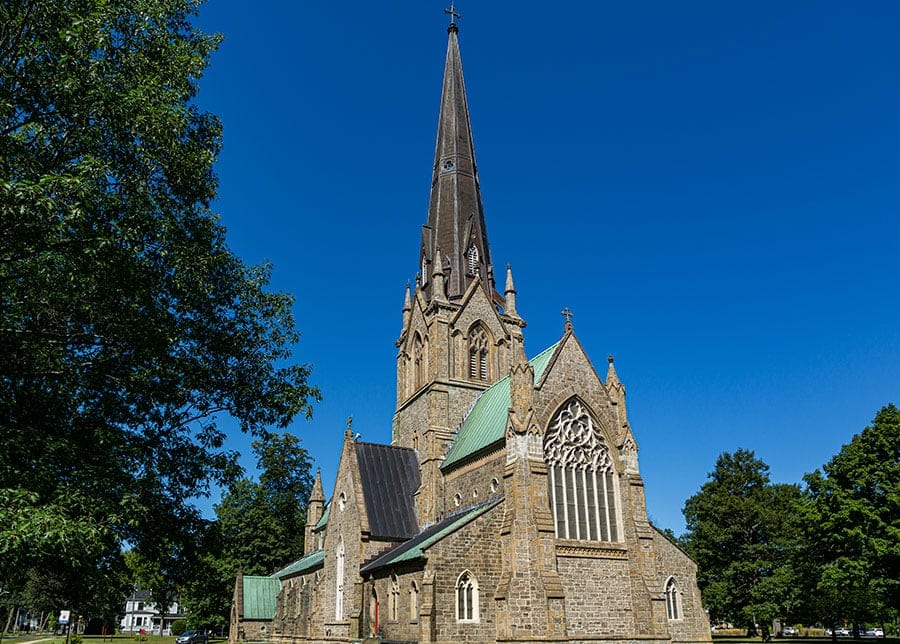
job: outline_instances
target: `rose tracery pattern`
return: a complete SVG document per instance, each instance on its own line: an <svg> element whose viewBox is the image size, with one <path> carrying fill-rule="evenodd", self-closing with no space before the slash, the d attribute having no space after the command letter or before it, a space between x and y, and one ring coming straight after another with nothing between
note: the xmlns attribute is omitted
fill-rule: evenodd
<svg viewBox="0 0 900 644"><path fill-rule="evenodd" d="M551 423L545 442L545 460L548 464L581 470L588 470L596 472L607 472L612 470L612 462L606 445L588 413L578 399L573 399L560 411Z"/></svg>
<svg viewBox="0 0 900 644"><path fill-rule="evenodd" d="M549 467L549 489L557 538L596 541L619 541L617 478L609 450L602 435L584 405L574 397L555 415L545 435L544 448L544 459Z"/></svg>

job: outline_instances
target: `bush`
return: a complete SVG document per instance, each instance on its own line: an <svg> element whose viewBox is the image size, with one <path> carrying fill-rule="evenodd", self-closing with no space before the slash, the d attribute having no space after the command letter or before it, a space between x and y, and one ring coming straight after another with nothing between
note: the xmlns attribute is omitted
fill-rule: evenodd
<svg viewBox="0 0 900 644"><path fill-rule="evenodd" d="M184 633L187 629L187 621L183 619L178 619L173 621L171 625L171 634L177 637Z"/></svg>

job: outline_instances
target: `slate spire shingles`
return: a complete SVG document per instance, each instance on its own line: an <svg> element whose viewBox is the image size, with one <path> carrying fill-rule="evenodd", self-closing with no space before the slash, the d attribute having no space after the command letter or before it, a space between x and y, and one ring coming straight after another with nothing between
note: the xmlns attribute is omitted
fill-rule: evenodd
<svg viewBox="0 0 900 644"><path fill-rule="evenodd" d="M432 297L434 262L438 248L443 258L446 296L451 301L461 297L470 283L478 276L488 288L491 297L495 297L493 272L475 158L474 144L459 49L457 24L448 27L449 38L445 65L427 223L423 230L420 264L425 296L429 302Z"/></svg>

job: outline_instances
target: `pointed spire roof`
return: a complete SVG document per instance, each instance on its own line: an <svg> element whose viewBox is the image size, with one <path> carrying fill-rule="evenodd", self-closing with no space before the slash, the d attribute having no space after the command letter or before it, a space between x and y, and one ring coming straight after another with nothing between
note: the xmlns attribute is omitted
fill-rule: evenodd
<svg viewBox="0 0 900 644"><path fill-rule="evenodd" d="M608 387L613 386L621 386L617 373L614 366L614 357L610 354L608 357L608 369L607 373L606 384Z"/></svg>
<svg viewBox="0 0 900 644"><path fill-rule="evenodd" d="M309 501L310 503L317 502L324 502L325 498L321 478L321 474L320 469L317 469Z"/></svg>
<svg viewBox="0 0 900 644"><path fill-rule="evenodd" d="M431 300L433 282L429 278L433 272L434 255L439 247L450 270L445 273L447 299L451 300L462 297L471 281L480 277L490 291L494 291L493 274L475 158L474 146L459 49L457 24L453 22L448 29L449 38L444 73L427 224L423 229L421 256L423 283L426 299Z"/></svg>

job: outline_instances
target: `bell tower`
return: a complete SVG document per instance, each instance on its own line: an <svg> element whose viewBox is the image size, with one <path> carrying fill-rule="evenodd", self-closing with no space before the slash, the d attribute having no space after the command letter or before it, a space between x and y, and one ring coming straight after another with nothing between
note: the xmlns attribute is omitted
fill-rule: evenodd
<svg viewBox="0 0 900 644"><path fill-rule="evenodd" d="M393 423L392 444L416 449L421 467L422 483L417 501L420 525L436 522L444 513L443 487L440 466L463 418L482 391L510 372L513 337L520 337L525 321L518 315L511 269L507 267L505 295L497 293L484 215L459 47L457 15L451 11L427 219L423 227L415 286L406 288L402 312L403 327L397 344L397 406Z"/></svg>

